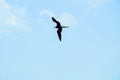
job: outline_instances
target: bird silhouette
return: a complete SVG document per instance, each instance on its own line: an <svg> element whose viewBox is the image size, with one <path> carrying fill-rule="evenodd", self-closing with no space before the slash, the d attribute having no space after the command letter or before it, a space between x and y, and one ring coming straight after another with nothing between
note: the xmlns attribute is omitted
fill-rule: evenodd
<svg viewBox="0 0 120 80"><path fill-rule="evenodd" d="M52 18L53 22L57 23L56 24L56 27L54 27L58 29L57 32L59 40L61 41L62 35L61 37L62 28L68 28L68 26L61 26L60 22L58 21L53 17Z"/></svg>

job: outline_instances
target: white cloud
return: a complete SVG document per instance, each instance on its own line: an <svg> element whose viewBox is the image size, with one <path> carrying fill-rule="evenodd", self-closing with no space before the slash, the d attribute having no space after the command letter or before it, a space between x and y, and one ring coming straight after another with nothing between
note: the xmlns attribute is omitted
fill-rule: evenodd
<svg viewBox="0 0 120 80"><path fill-rule="evenodd" d="M75 3L86 2L87 3L94 6L94 5L98 5L97 6L101 4L102 3L104 3L112 0L71 0Z"/></svg>
<svg viewBox="0 0 120 80"><path fill-rule="evenodd" d="M60 22L64 25L69 26L74 26L78 24L78 22L76 18L71 14L67 13L65 13L59 16L59 18Z"/></svg>
<svg viewBox="0 0 120 80"><path fill-rule="evenodd" d="M110 0L87 0L88 5L94 8L96 8L100 6L101 4L106 2Z"/></svg>
<svg viewBox="0 0 120 80"><path fill-rule="evenodd" d="M25 13L25 8L18 8L20 9L16 8L14 11L14 13L21 17L24 17Z"/></svg>
<svg viewBox="0 0 120 80"><path fill-rule="evenodd" d="M85 4L88 10L93 13L96 9L97 10L102 4L112 1L110 0L72 0L74 4L75 2L77 4L81 3Z"/></svg>
<svg viewBox="0 0 120 80"><path fill-rule="evenodd" d="M87 0L88 3L95 5L100 4L111 0Z"/></svg>
<svg viewBox="0 0 120 80"><path fill-rule="evenodd" d="M14 15L10 15L12 16L7 17L5 21L5 25L6 24L10 26L12 27L10 28L14 28L19 30L27 32L25 31L31 31L31 27L30 29L26 24L24 20L23 22L23 19L20 17Z"/></svg>
<svg viewBox="0 0 120 80"><path fill-rule="evenodd" d="M11 34L12 34L12 31L8 30L0 30L0 34L8 34L6 35Z"/></svg>
<svg viewBox="0 0 120 80"><path fill-rule="evenodd" d="M46 10L42 10L41 12L40 10L40 15L46 15L50 17L54 16L54 13L52 11Z"/></svg>
<svg viewBox="0 0 120 80"><path fill-rule="evenodd" d="M4 0L0 0L0 26L1 24L0 28L1 30L1 25L2 27L3 25L2 30L0 33L5 33L6 31L6 33L11 30L13 29L15 30L26 31L24 32L28 31L31 31L31 28L27 26L26 21L23 19L25 15L25 9L23 8L14 8L10 5Z"/></svg>
<svg viewBox="0 0 120 80"><path fill-rule="evenodd" d="M88 10L89 11L91 11L89 12L93 14L95 10L96 11L100 6L101 8L101 5L106 3L112 0L87 0Z"/></svg>
<svg viewBox="0 0 120 80"><path fill-rule="evenodd" d="M60 21L62 25L67 26L76 26L78 23L77 19L71 14L69 13L64 13L56 16L58 16L58 18L59 19L55 18ZM41 12L40 10L40 15L43 15L44 14L50 17L51 19L51 17L55 17L55 16L54 12L47 10L42 10ZM43 20L43 19L42 18L42 20Z"/></svg>

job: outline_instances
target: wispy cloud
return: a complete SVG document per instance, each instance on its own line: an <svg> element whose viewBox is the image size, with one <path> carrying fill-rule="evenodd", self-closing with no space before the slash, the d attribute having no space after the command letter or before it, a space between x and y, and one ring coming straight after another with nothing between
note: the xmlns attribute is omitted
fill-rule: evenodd
<svg viewBox="0 0 120 80"><path fill-rule="evenodd" d="M40 15L46 15L50 17L54 16L55 14L51 11L45 9L45 10L40 11Z"/></svg>
<svg viewBox="0 0 120 80"><path fill-rule="evenodd" d="M112 0L71 0L75 3L85 2L93 6L96 5L98 6L99 5L106 2L110 1Z"/></svg>
<svg viewBox="0 0 120 80"><path fill-rule="evenodd" d="M59 18L60 22L64 25L72 26L76 26L78 23L77 19L71 14L69 13L64 13L60 15Z"/></svg>
<svg viewBox="0 0 120 80"><path fill-rule="evenodd" d="M95 11L99 9L98 8L102 6L102 5L107 3L111 1L112 0L87 0L87 4L88 10L91 14L94 14Z"/></svg>
<svg viewBox="0 0 120 80"><path fill-rule="evenodd" d="M88 5L93 8L97 8L102 4L107 2L111 0L87 0Z"/></svg>
<svg viewBox="0 0 120 80"><path fill-rule="evenodd" d="M28 31L31 31L31 28L27 26L27 24L25 20L23 19L25 15L25 9L23 8L15 8L9 4L4 0L0 0L0 25L4 27L1 28L0 26L1 32L0 33L9 33L9 31L14 30L26 31L24 32Z"/></svg>
<svg viewBox="0 0 120 80"><path fill-rule="evenodd" d="M77 4L81 3L85 4L87 8L90 12L94 12L96 10L103 4L111 1L112 0L72 0L74 4L75 2Z"/></svg>
<svg viewBox="0 0 120 80"><path fill-rule="evenodd" d="M92 5L100 5L98 4L104 3L109 1L111 0L88 0L86 1Z"/></svg>
<svg viewBox="0 0 120 80"><path fill-rule="evenodd" d="M0 34L4 34L9 35L7 34L12 34L12 31L8 30L0 30Z"/></svg>
<svg viewBox="0 0 120 80"><path fill-rule="evenodd" d="M58 16L58 20L62 23L62 25L75 26L79 23L78 22L77 20L72 14L68 13L63 13L59 15L58 15L53 12L49 10L42 10L41 12L40 10L40 15L43 15L44 14L50 17L50 18L53 17Z"/></svg>

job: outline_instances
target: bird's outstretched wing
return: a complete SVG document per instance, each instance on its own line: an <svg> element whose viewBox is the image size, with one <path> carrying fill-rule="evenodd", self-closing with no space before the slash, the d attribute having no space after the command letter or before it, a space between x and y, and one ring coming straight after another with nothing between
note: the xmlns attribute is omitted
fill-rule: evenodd
<svg viewBox="0 0 120 80"><path fill-rule="evenodd" d="M58 23L58 22L53 16L52 18L53 22Z"/></svg>
<svg viewBox="0 0 120 80"><path fill-rule="evenodd" d="M59 40L61 41L61 33L57 33L58 35Z"/></svg>
<svg viewBox="0 0 120 80"><path fill-rule="evenodd" d="M60 29L58 29L57 32L59 40L61 41L62 36L61 35L62 30Z"/></svg>
<svg viewBox="0 0 120 80"><path fill-rule="evenodd" d="M62 28L69 28L69 26L62 26Z"/></svg>

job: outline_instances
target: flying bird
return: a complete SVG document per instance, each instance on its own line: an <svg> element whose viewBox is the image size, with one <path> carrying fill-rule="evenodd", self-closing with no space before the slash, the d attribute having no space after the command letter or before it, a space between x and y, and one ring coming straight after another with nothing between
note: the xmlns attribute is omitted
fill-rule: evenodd
<svg viewBox="0 0 120 80"><path fill-rule="evenodd" d="M61 41L62 35L61 37L62 28L68 28L68 26L61 26L60 22L58 21L53 17L52 18L53 22L57 23L56 24L56 27L54 27L58 29L57 32L59 40Z"/></svg>

